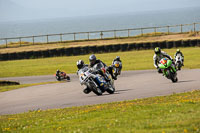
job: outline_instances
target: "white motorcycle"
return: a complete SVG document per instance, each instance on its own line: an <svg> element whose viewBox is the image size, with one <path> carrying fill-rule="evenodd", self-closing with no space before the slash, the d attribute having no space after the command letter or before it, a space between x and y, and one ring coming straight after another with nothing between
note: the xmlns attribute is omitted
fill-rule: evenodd
<svg viewBox="0 0 200 133"><path fill-rule="evenodd" d="M181 70L181 68L183 65L183 57L179 54L177 54L175 61L176 68L179 70Z"/></svg>
<svg viewBox="0 0 200 133"><path fill-rule="evenodd" d="M98 64L92 68L85 67L82 69L78 71L79 78L81 85L85 85L86 86L97 95L101 95L106 91L111 94L113 94L115 91L114 82L111 77L112 76L109 76L110 80L110 82L106 82L105 78L101 75L96 73L95 70L95 68L99 67L103 70L101 71L105 71L105 69L101 66Z"/></svg>

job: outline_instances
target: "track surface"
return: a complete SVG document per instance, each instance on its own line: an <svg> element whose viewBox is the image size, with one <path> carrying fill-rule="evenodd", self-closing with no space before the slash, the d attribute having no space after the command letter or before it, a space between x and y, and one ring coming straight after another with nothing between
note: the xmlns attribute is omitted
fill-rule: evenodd
<svg viewBox="0 0 200 133"><path fill-rule="evenodd" d="M193 90L200 89L200 69L195 69L191 70L183 70L178 72L178 77L179 81L177 83L173 83L169 80L162 76L162 74L158 74L155 70L133 71L123 71L122 73L115 82L116 92L112 95L105 93L101 96L97 96L93 93L87 94L87 95L82 92L83 88L80 84L77 75L70 75L71 79L71 82L51 84L35 86L4 92L0 93L0 115L7 114L12 114L25 112L31 110L43 109L58 108L62 108L66 107L88 105L97 104L118 101L157 96L168 95L174 93L184 92ZM19 78L1 78L0 80L5 79L13 80L17 80L23 83L33 83L51 81L55 81L55 78L51 75L49 76L38 76Z"/></svg>

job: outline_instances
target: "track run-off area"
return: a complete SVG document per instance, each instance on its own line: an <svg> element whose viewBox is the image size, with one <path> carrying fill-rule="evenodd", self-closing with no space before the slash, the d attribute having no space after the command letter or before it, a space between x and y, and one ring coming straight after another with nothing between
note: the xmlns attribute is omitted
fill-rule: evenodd
<svg viewBox="0 0 200 133"><path fill-rule="evenodd" d="M89 94L83 94L83 86L81 86L77 75L73 74L70 74L71 80L70 82L66 82L51 84L33 86L0 93L0 115L21 113L40 109L44 110L49 109L70 107L77 106L89 105L105 103L128 100L150 97L168 95L175 93L185 92L200 89L200 69L184 69L178 72L178 83L172 83L171 81L160 74L158 74L156 70L149 70L127 71L122 71L122 73L115 82L116 93L112 94L105 93L101 96L97 96L92 92ZM53 75L48 75L46 76L32 76L26 77L4 78L0 78L0 80L11 80L18 81L22 84L31 83L47 82L52 81L57 81Z"/></svg>

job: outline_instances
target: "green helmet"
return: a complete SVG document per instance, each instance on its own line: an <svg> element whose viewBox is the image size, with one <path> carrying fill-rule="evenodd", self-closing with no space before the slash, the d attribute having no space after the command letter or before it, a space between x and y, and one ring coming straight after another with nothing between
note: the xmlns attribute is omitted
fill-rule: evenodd
<svg viewBox="0 0 200 133"><path fill-rule="evenodd" d="M180 52L180 49L177 49L177 52Z"/></svg>
<svg viewBox="0 0 200 133"><path fill-rule="evenodd" d="M161 49L158 47L157 46L154 50L155 54L160 54L161 53Z"/></svg>

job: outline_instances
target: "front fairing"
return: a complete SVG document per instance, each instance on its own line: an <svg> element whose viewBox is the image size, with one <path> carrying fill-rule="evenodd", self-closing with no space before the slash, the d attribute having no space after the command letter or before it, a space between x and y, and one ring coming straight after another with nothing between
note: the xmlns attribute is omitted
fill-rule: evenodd
<svg viewBox="0 0 200 133"><path fill-rule="evenodd" d="M97 75L95 79L95 80L99 86L100 88L104 88L106 83L105 79L100 75Z"/></svg>
<svg viewBox="0 0 200 133"><path fill-rule="evenodd" d="M158 68L165 69L171 66L172 62L171 60L167 59L166 63L162 64L161 62L158 66L160 67Z"/></svg>
<svg viewBox="0 0 200 133"><path fill-rule="evenodd" d="M167 68L171 66L172 62L171 60L167 60Z"/></svg>

